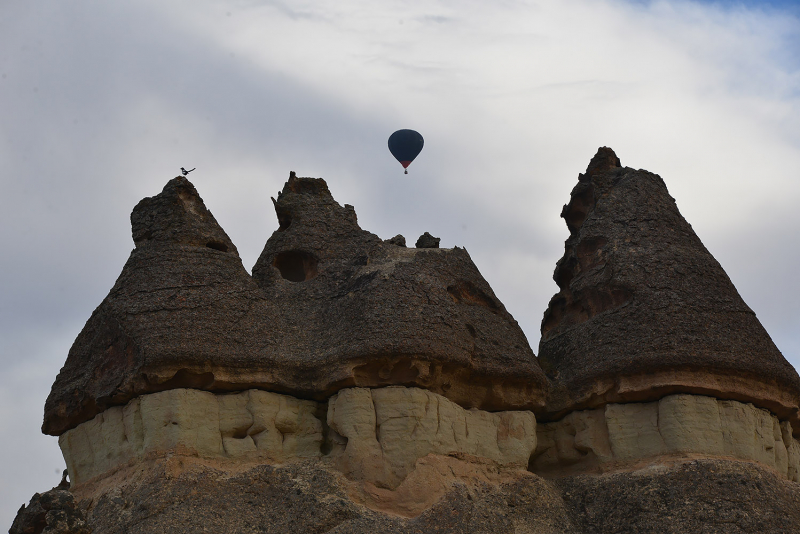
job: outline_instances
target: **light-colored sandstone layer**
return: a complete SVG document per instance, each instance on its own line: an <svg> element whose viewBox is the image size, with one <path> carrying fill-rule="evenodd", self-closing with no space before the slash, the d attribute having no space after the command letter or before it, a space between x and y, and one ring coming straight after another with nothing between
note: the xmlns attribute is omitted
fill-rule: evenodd
<svg viewBox="0 0 800 534"><path fill-rule="evenodd" d="M73 484L79 484L147 456L175 454L263 463L278 463L297 458L323 458L352 480L366 482L378 488L396 489L417 466L419 460L429 455L475 457L479 463L486 460L500 468L525 468L536 445L536 420L532 412L506 412L494 413L465 409L437 394L417 388L389 387L380 389L350 388L341 391L329 401L327 439L320 418L324 416L325 404L258 390L218 395L194 389L175 389L138 397L123 407L111 408L62 435L59 440Z"/></svg>
<svg viewBox="0 0 800 534"><path fill-rule="evenodd" d="M395 489L415 468L418 460L430 454L441 455L468 455L489 459L504 467L525 468L536 445L536 418L530 411L514 411L491 413L474 409L467 410L440 395L418 388L388 387L379 389L354 388L343 390L329 399L327 422L332 431L331 438L333 445L331 457L335 465L351 479L368 481L380 487Z"/></svg>
<svg viewBox="0 0 800 534"><path fill-rule="evenodd" d="M678 394L665 397L658 401L645 403L608 404L603 408L573 412L559 421L538 426L538 447L531 463L532 470L537 473L554 475L612 469L655 457L669 455L699 455L709 457L728 457L759 462L776 470L790 480L800 481L800 443L792 437L792 427L788 421L780 421L770 412L747 403L689 394Z"/></svg>
<svg viewBox="0 0 800 534"><path fill-rule="evenodd" d="M318 403L258 390L251 390L236 394L215 395L211 393L192 389L173 389L136 398L123 407L113 407L60 436L59 441L73 484L78 484L146 454L179 450L205 457L239 457L250 453L256 455L260 452L277 461L295 457L319 457L322 440L322 424L314 415Z"/></svg>

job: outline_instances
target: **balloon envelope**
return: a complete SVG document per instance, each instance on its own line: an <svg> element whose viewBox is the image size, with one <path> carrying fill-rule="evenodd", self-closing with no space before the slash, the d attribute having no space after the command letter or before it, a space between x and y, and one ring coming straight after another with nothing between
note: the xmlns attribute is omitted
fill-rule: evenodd
<svg viewBox="0 0 800 534"><path fill-rule="evenodd" d="M403 129L395 132L389 137L388 144L389 149L392 154L401 164L405 169L413 161L422 150L424 143L423 137L416 131L407 129Z"/></svg>

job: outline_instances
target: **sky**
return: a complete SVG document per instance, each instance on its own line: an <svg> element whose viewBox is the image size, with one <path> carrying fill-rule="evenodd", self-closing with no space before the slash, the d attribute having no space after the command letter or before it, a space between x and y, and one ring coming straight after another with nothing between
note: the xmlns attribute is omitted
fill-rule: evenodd
<svg viewBox="0 0 800 534"><path fill-rule="evenodd" d="M614 148L623 165L660 174L681 210L790 362L800 367L800 211L800 11L796 2L590 0L516 1L432 0L240 1L190 0L121 2L4 0L0 5L0 337L0 528L10 525L19 506L58 483L64 464L55 438L40 434L44 401L75 337L115 282L132 248L129 213L141 198L155 195L184 165L208 207L236 245L248 271L277 225L271 201L290 174L325 178L337 202L355 205L361 227L385 239L402 233L412 245L425 230L441 239L441 247L464 246L537 351L541 317L557 287L551 278L569 232L559 214L577 180L600 145ZM388 135L405 127L423 134L426 146L406 175L386 149Z"/></svg>

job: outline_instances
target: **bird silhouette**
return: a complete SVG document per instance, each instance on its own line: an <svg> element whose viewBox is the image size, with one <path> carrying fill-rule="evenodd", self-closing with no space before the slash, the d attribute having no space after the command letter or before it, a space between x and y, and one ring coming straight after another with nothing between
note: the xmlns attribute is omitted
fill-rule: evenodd
<svg viewBox="0 0 800 534"><path fill-rule="evenodd" d="M181 167L180 169L182 174L182 176L186 176L191 172L195 170L197 168L193 168L189 170L184 169L186 168Z"/></svg>

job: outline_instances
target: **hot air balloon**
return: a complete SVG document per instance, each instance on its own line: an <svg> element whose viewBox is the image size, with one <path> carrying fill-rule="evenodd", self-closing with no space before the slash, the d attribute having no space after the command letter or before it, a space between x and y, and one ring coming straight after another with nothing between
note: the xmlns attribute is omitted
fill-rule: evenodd
<svg viewBox="0 0 800 534"><path fill-rule="evenodd" d="M407 168L422 150L424 143L423 137L417 131L406 129L395 131L388 139L388 146L391 153L401 164L405 169L405 174L408 174Z"/></svg>

